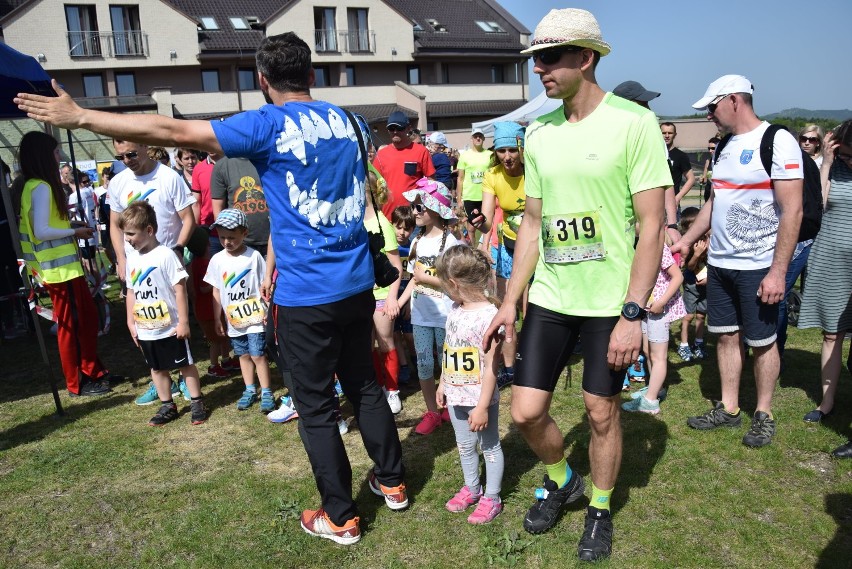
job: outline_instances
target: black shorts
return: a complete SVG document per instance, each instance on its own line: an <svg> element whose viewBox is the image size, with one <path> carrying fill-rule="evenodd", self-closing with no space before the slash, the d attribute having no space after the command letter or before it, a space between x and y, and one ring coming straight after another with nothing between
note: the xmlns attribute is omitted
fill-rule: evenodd
<svg viewBox="0 0 852 569"><path fill-rule="evenodd" d="M777 304L764 304L757 293L761 283L768 273L769 268L750 270L737 270L708 266L707 301L709 324L707 328L710 333L721 334L742 331L745 343L753 347L769 346L777 339L777 323L779 311Z"/></svg>
<svg viewBox="0 0 852 569"><path fill-rule="evenodd" d="M181 340L174 336L168 337L156 340L138 340L144 355L146 362L151 369L157 371L169 371L186 367L195 363L191 354L188 340Z"/></svg>
<svg viewBox="0 0 852 569"><path fill-rule="evenodd" d="M582 353L584 364L582 387L585 392L604 397L610 397L621 393L625 371L610 370L607 363L607 354L610 337L619 317L585 317L564 315L529 303L519 341L514 385L553 392L579 337L582 335Z"/></svg>
<svg viewBox="0 0 852 569"><path fill-rule="evenodd" d="M477 201L473 201L463 200L463 204L466 214L468 221L477 215L472 211L476 210L481 212L482 204L481 200Z"/></svg>

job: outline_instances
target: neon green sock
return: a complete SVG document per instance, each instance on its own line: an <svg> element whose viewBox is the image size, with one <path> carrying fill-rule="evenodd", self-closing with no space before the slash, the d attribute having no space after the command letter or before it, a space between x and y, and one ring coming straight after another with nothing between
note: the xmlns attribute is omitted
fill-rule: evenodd
<svg viewBox="0 0 852 569"><path fill-rule="evenodd" d="M592 496L590 500L590 506L598 509L610 511L610 500L613 489L605 490L598 489L592 482Z"/></svg>
<svg viewBox="0 0 852 569"><path fill-rule="evenodd" d="M556 483L558 488L562 488L567 483L571 476L572 470L568 467L566 459L564 457L558 462L551 465L545 465L548 477L555 483Z"/></svg>

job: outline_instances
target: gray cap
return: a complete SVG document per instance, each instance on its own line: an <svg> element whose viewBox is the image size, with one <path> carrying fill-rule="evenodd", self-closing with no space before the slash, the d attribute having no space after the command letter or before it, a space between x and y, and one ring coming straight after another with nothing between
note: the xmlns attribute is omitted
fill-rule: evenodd
<svg viewBox="0 0 852 569"><path fill-rule="evenodd" d="M613 91L614 94L625 99L636 102L636 101L647 102L660 96L659 92L650 91L644 88L639 82L630 80L619 84Z"/></svg>

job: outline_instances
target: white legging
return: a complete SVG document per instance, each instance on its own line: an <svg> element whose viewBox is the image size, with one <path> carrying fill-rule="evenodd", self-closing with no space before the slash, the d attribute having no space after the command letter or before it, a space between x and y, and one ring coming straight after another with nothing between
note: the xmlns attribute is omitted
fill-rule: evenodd
<svg viewBox="0 0 852 569"><path fill-rule="evenodd" d="M477 450L477 442L481 448L485 464L486 480L485 496L492 498L499 498L504 468L504 455L501 447L498 426L499 404L495 403L488 408L488 425L483 431L472 432L468 423L468 416L473 407L467 406L449 406L449 414L455 432L465 483L473 493L480 487L479 466L479 458Z"/></svg>

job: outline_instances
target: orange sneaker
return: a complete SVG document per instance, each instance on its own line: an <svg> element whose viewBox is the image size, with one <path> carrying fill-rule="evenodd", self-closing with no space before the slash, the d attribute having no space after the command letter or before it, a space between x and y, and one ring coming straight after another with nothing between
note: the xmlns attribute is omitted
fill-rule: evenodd
<svg viewBox="0 0 852 569"><path fill-rule="evenodd" d="M378 496L384 497L387 506L393 510L401 510L406 508L409 504L407 496L406 487L404 483L394 487L388 487L379 483L375 476L374 470L371 469L368 480L368 484L372 492Z"/></svg>
<svg viewBox="0 0 852 569"><path fill-rule="evenodd" d="M303 510L300 521L302 529L308 534L331 540L337 543L345 545L349 545L359 542L361 535L359 524L360 518L356 516L349 520L342 526L338 526L333 523L323 509L316 510Z"/></svg>

